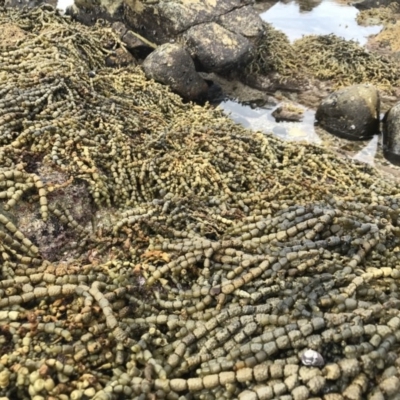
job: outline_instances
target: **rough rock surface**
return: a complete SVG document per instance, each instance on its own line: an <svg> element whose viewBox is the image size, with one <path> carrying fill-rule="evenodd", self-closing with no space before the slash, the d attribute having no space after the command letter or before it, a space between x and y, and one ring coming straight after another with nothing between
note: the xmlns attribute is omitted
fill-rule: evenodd
<svg viewBox="0 0 400 400"><path fill-rule="evenodd" d="M260 17L256 11L252 6L247 6L234 10L226 14L221 16L219 20L222 26L231 31L242 35L250 39L258 39L262 36L264 32L263 23Z"/></svg>
<svg viewBox="0 0 400 400"><path fill-rule="evenodd" d="M202 79L196 71L194 63L188 52L180 45L167 43L159 47L146 58L143 64L143 68L147 77L169 86L175 92L187 99L192 100L202 98L207 94L208 86L206 82Z"/></svg>
<svg viewBox="0 0 400 400"><path fill-rule="evenodd" d="M148 42L145 41L132 31L128 29L124 23L119 21L112 24L112 29L117 32L121 40L125 43L127 50L135 50L142 47L151 47Z"/></svg>
<svg viewBox="0 0 400 400"><path fill-rule="evenodd" d="M343 138L353 140L362 140L367 139L378 133L379 129L379 113L380 107L379 92L374 86L367 84L350 86L332 93L321 102L316 113L316 119L319 125L331 133Z"/></svg>
<svg viewBox="0 0 400 400"><path fill-rule="evenodd" d="M114 51L113 54L108 55L106 58L106 65L110 67L121 67L131 65L136 65L136 61L134 57L124 49L120 48Z"/></svg>
<svg viewBox="0 0 400 400"><path fill-rule="evenodd" d="M253 45L263 37L264 31L262 20L254 9L248 4L247 0L209 0L157 1L119 0L115 1L103 0L75 0L75 5L71 12L77 20L89 24L96 20L95 15L116 23L116 29L130 50L142 45L140 36L145 44L160 45L183 37L187 42L192 56L199 60L205 71L218 72L237 69L242 64L250 60ZM123 26L121 19L128 25ZM137 32L136 36L133 31Z"/></svg>
<svg viewBox="0 0 400 400"><path fill-rule="evenodd" d="M134 6L127 2L125 17L129 24L134 27L142 27L143 33L147 39L160 44L183 35L192 55L198 59L203 68L207 71L219 72L240 67L239 66L250 59L252 47L251 43L247 38L255 41L261 37L264 31L261 19L251 6L244 6L245 2L238 0L190 1L186 0L181 2L173 1L161 1L155 4L148 4L135 2ZM217 24L218 18L221 25Z"/></svg>
<svg viewBox="0 0 400 400"><path fill-rule="evenodd" d="M133 1L125 0L126 9L125 16L130 25L136 27L142 27L148 39L158 43L163 43L168 40L177 36L192 27L203 23L212 21L234 9L243 5L240 0L208 0L202 1L198 0L168 1L162 1L151 4L139 1Z"/></svg>
<svg viewBox="0 0 400 400"><path fill-rule="evenodd" d="M352 5L361 10L370 9L372 8L385 7L394 2L393 0L356 0L356 1L352 3Z"/></svg>
<svg viewBox="0 0 400 400"><path fill-rule="evenodd" d="M290 102L285 102L280 105L272 112L272 116L275 118L276 122L286 121L293 122L298 122L303 120L305 108Z"/></svg>
<svg viewBox="0 0 400 400"><path fill-rule="evenodd" d="M232 32L224 28L216 23L212 22L195 26L189 29L184 35L185 42L192 56L198 60L204 70L211 72L212 71L221 72L226 70L238 68L251 58L252 45L246 38L241 35Z"/></svg>
<svg viewBox="0 0 400 400"><path fill-rule="evenodd" d="M386 114L384 118L383 129L383 150L384 156L391 162L400 165L400 103L398 103L390 109Z"/></svg>
<svg viewBox="0 0 400 400"><path fill-rule="evenodd" d="M248 39L255 41L261 37L264 31L261 19L252 7L239 0L189 1L185 0L181 2L171 1L161 1L155 4L148 4L139 2L131 3L126 1L125 19L133 27L142 27L143 35L154 43L162 44L183 34L192 54L197 57L204 68L208 71L218 72L230 68L237 68L240 64L249 60L252 47L251 43ZM217 24L218 18L221 25Z"/></svg>

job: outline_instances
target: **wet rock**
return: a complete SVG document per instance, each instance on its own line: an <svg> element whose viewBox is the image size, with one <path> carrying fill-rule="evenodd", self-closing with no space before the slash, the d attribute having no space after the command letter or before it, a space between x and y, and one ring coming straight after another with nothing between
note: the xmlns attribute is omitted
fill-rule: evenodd
<svg viewBox="0 0 400 400"><path fill-rule="evenodd" d="M379 111L380 103L378 90L372 85L366 84L354 85L332 93L321 102L316 113L316 119L319 125L334 135L351 140L364 140L370 138L379 132Z"/></svg>
<svg viewBox="0 0 400 400"><path fill-rule="evenodd" d="M122 67L130 65L136 65L136 61L134 57L127 51L125 49L119 48L115 50L113 54L107 56L105 61L107 66L110 67Z"/></svg>
<svg viewBox="0 0 400 400"><path fill-rule="evenodd" d="M49 4L53 6L54 8L57 4L57 0L5 0L4 2L4 6L6 7L25 8L23 7L29 8L33 8L41 5L42 4Z"/></svg>
<svg viewBox="0 0 400 400"><path fill-rule="evenodd" d="M198 0L170 1L110 0L75 0L75 10L72 14L77 20L86 24L92 24L100 17L112 22L118 22L116 29L130 50L134 49L143 45L153 47L184 37L192 56L197 56L205 71L224 72L228 69L236 69L251 58L252 42L254 43L263 36L264 30L262 21L257 13L249 4L249 0ZM122 19L126 24L125 28L121 23ZM129 28L135 29L135 34Z"/></svg>
<svg viewBox="0 0 400 400"><path fill-rule="evenodd" d="M205 73L203 72L199 74L203 77L202 78L208 81L212 81L214 85L216 85L221 88L221 94L220 98L214 98L218 103L227 99L225 98L240 99L241 103L248 105L252 108L263 107L267 105L269 108L274 107L279 103L275 98L268 94L267 94L265 90L259 90L246 85L239 81L228 79L215 73ZM211 86L208 91L210 95ZM213 102L211 97L210 102Z"/></svg>
<svg viewBox="0 0 400 400"><path fill-rule="evenodd" d="M124 0L74 0L74 4L79 10L87 12L96 12L96 13L100 12L104 15L107 15L107 19L111 21L113 20L113 17L119 17L123 10L124 4Z"/></svg>
<svg viewBox="0 0 400 400"><path fill-rule="evenodd" d="M272 112L272 116L275 118L276 122L286 121L293 122L299 122L303 120L304 114L304 108L293 103L284 102L280 105Z"/></svg>
<svg viewBox="0 0 400 400"><path fill-rule="evenodd" d="M361 10L370 9L372 8L385 7L392 3L394 1L392 0L357 0L353 2L350 4Z"/></svg>
<svg viewBox="0 0 400 400"><path fill-rule="evenodd" d="M215 20L221 15L223 15L234 9L244 5L240 0L197 0L177 2L178 1L161 1L150 4L138 1L133 2L125 0L125 17L130 26L141 27L146 34L146 38L157 43L163 43L173 38L189 29L190 27Z"/></svg>
<svg viewBox="0 0 400 400"><path fill-rule="evenodd" d="M126 45L129 50L134 50L140 47L152 47L145 42L141 40L135 35L133 31L130 30L129 29L123 37L122 40Z"/></svg>
<svg viewBox="0 0 400 400"><path fill-rule="evenodd" d="M173 91L185 98L193 100L201 98L207 94L208 86L206 82L199 76L195 69L194 63L188 52L180 45L167 43L159 47L146 58L143 64L143 68L147 77L155 80L159 82L170 86Z"/></svg>
<svg viewBox="0 0 400 400"><path fill-rule="evenodd" d="M122 39L126 33L127 33L128 29L125 24L119 21L118 22L114 22L111 26L112 29L117 33L118 33L119 37Z"/></svg>
<svg viewBox="0 0 400 400"><path fill-rule="evenodd" d="M238 69L250 59L252 47L250 41L241 35L232 32L224 28L216 23L212 22L199 25L191 28L184 34L184 38L192 56L196 58L204 69L206 71L220 72L232 69Z"/></svg>
<svg viewBox="0 0 400 400"><path fill-rule="evenodd" d="M395 164L400 165L400 103L398 103L390 109L385 115L383 122L383 153L386 159Z"/></svg>
<svg viewBox="0 0 400 400"><path fill-rule="evenodd" d="M132 51L142 47L149 47L154 48L157 46L153 46L147 41L139 35L128 29L124 23L118 21L112 24L112 28L115 32L119 34L120 38L125 44L127 49Z"/></svg>
<svg viewBox="0 0 400 400"><path fill-rule="evenodd" d="M322 0L307 0L299 2L299 8L301 13L309 12L313 10L316 7L321 4Z"/></svg>
<svg viewBox="0 0 400 400"><path fill-rule="evenodd" d="M251 40L257 40L262 36L264 32L263 23L259 15L252 6L246 6L239 9L236 9L220 17L220 22L222 26L231 31L242 35L247 38Z"/></svg>

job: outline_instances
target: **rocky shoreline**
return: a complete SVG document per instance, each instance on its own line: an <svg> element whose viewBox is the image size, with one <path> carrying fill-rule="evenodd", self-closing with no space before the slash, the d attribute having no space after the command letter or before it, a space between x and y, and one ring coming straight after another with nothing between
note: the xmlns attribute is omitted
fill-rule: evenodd
<svg viewBox="0 0 400 400"><path fill-rule="evenodd" d="M184 101L165 86L148 79L139 66L110 67L110 62L128 54L119 33L104 21L88 27L60 15L50 6L28 10L0 9L0 22L5 35L0 52L0 394L3 399L65 400L180 399L273 399L292 400L397 399L400 388L400 289L400 201L398 186L367 165L340 157L316 145L284 142L275 137L247 130L229 120L220 110Z"/></svg>
<svg viewBox="0 0 400 400"><path fill-rule="evenodd" d="M360 2L355 5L366 10L358 15L359 22L364 24L382 22L386 27L374 41L374 50L370 51L353 42L344 40L333 35L317 36L306 36L291 45L286 36L262 21L251 3L232 0L220 0L213 2L178 2L168 1L101 4L77 3L68 11L75 19L87 21L86 15L99 13L113 23L113 27L132 54L137 55L139 49L147 48L150 53L142 64L147 77L170 86L172 90L186 99L203 102L210 98L209 84L222 83L225 79L242 82L261 91L273 94L279 89L290 97L295 92L300 104L321 109L323 100L335 89L357 84L373 84L380 90L378 103L373 120L394 105L399 91L399 70L393 54L385 50L387 38L386 32L391 32L400 16L397 3L373 10L366 2ZM349 123L344 129L354 126L355 131L340 132L339 137L360 140L363 136L358 124ZM345 106L343 115L331 110L339 119L354 120L355 116L345 114L349 112ZM353 89L352 100L359 111L365 99L354 94ZM368 107L358 116L360 120L369 117ZM126 65L126 60L116 58L115 65ZM328 132L338 132L337 127L330 126ZM375 126L373 134L381 132L379 126ZM389 148L384 155L395 151ZM385 140L386 146L393 142ZM389 157L392 162L396 157ZM320 125L328 126L321 121Z"/></svg>

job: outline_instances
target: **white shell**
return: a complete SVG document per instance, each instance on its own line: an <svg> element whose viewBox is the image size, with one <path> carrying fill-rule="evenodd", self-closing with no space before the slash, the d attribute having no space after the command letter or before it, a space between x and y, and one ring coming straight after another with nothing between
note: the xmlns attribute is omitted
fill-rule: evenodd
<svg viewBox="0 0 400 400"><path fill-rule="evenodd" d="M323 366L325 363L323 358L321 354L311 349L307 349L302 355L301 358L302 364L306 366Z"/></svg>

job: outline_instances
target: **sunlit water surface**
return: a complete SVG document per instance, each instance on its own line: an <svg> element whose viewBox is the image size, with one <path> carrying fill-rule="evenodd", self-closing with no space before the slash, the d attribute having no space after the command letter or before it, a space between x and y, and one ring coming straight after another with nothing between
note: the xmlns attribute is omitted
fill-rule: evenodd
<svg viewBox="0 0 400 400"><path fill-rule="evenodd" d="M253 108L228 99L219 106L236 122L248 128L273 134L285 140L296 141L304 141L324 146L350 158L375 166L383 172L400 177L399 168L394 167L383 158L381 147L381 136L374 136L370 141L358 142L353 142L337 138L318 127L314 126L315 110L305 109L303 122L276 122L271 114L280 104L274 107L266 108ZM332 0L324 0L318 3L312 0L298 2L277 3L260 15L264 21L271 23L274 27L286 33L291 41L310 34L324 35L332 33L345 39L358 41L361 45L365 44L369 35L379 33L381 26L364 27L357 25L356 18L358 11L355 7L339 3Z"/></svg>
<svg viewBox="0 0 400 400"><path fill-rule="evenodd" d="M264 13L260 14L261 18L286 34L292 41L300 38L304 35L308 35L312 34L321 35L334 34L347 40L354 40L358 42L362 45L365 44L369 35L376 34L381 30L381 26L362 27L357 24L356 17L359 11L355 7L343 4L330 0L325 0L307 12L310 7L304 7L311 2L296 2L292 1L288 3L278 2Z"/></svg>

